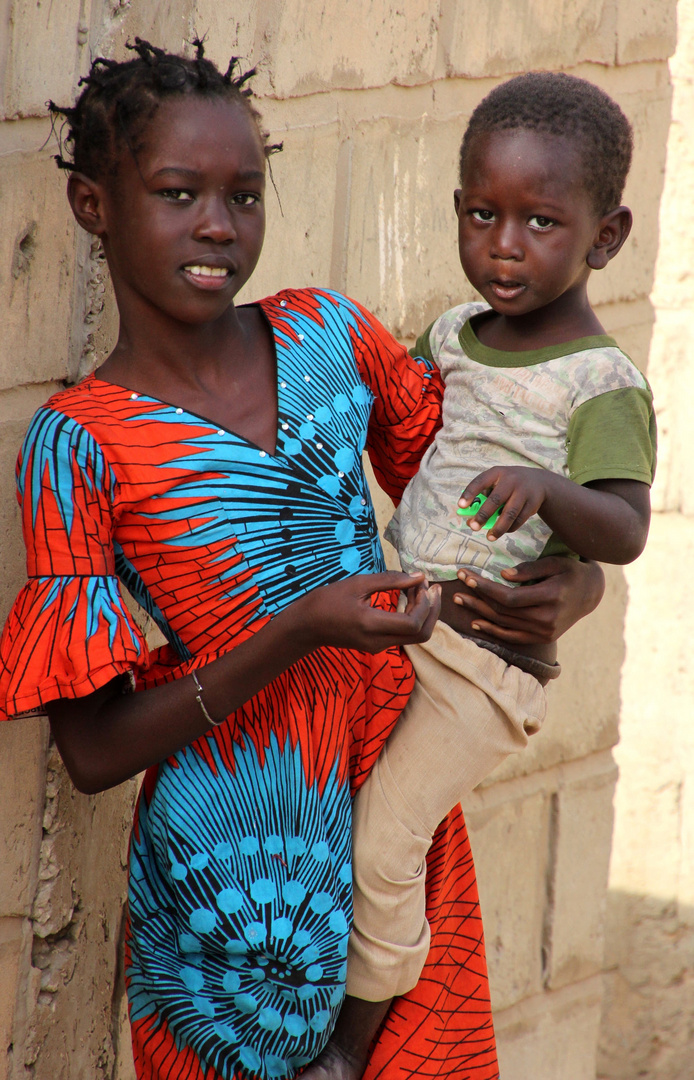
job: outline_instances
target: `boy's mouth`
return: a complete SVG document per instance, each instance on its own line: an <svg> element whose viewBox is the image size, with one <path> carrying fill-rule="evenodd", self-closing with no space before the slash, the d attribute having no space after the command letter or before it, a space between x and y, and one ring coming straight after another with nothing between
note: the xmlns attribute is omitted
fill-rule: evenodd
<svg viewBox="0 0 694 1080"><path fill-rule="evenodd" d="M515 281L491 280L490 286L495 296L503 300L512 300L519 296L526 288L525 284Z"/></svg>

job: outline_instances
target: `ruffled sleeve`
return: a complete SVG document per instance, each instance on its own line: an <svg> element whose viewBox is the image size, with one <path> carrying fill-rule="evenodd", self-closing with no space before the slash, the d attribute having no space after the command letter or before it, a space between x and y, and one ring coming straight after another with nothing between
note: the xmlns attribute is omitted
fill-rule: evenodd
<svg viewBox="0 0 694 1080"><path fill-rule="evenodd" d="M417 471L422 457L441 425L443 385L438 368L429 359L411 356L373 316L358 304L350 300L357 315L353 346L361 377L374 393L374 400L366 446L377 479L381 487L398 503L408 482Z"/></svg>
<svg viewBox="0 0 694 1080"><path fill-rule="evenodd" d="M43 710L46 703L59 698L85 696L120 674L149 666L149 656L144 638L122 600L114 571L113 508L116 481L98 442L77 422L48 406L38 412L28 431L17 466L18 491L27 556L28 581L17 598L0 639L0 719Z"/></svg>

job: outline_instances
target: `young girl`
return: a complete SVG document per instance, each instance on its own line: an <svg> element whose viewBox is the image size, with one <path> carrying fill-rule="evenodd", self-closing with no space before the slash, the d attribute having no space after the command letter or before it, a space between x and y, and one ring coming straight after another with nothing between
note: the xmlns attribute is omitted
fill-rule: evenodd
<svg viewBox="0 0 694 1080"><path fill-rule="evenodd" d="M51 399L31 423L17 468L30 579L18 598L3 635L0 692L8 717L45 710L69 773L79 790L95 793L147 769L132 835L126 969L137 1077L218 1080L290 1077L323 1049L342 1001L351 910L350 799L375 760L413 686L412 666L397 646L426 640L437 618L438 596L418 574L385 573L360 452L367 446L383 487L397 500L440 424L441 385L428 364L413 360L366 311L340 295L320 290L288 291L239 309L232 301L255 267L263 242L266 142L234 64L224 76L198 52L194 59L171 56L139 40L128 63L97 60L75 107L62 110L69 124L68 196L78 223L103 243L121 316L118 344L97 373ZM415 1076L424 1060L433 1077L497 1077L474 869L460 812L444 822L431 851L429 885L432 959L416 989L393 1010L371 1055L369 1077ZM500 588L477 608L513 640L548 614L565 626L594 605L600 593L599 571L567 567L554 587L551 566L529 620L504 607ZM119 579L158 624L169 643L152 655L119 594ZM363 1067L374 1026L361 1032L356 1051L319 1067L322 1075L357 1075ZM394 610L398 590L408 592L405 612ZM569 580L570 600L556 603Z"/></svg>

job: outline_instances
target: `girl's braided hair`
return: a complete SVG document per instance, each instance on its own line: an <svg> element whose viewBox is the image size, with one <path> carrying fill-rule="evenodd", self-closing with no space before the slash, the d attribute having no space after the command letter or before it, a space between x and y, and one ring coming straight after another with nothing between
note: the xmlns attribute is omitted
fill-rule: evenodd
<svg viewBox="0 0 694 1080"><path fill-rule="evenodd" d="M133 59L121 62L99 56L93 61L89 74L81 79L79 85L84 87L73 107L62 107L49 100L48 107L55 124L57 117L64 117L68 133L60 135L60 152L54 156L59 168L82 173L94 180L117 173L118 161L124 146L136 154L138 137L153 117L160 103L167 98L195 94L208 99L218 98L241 104L256 123L267 156L281 149L281 144L269 145L267 136L260 124L260 115L250 101L253 92L246 84L255 73L255 68L242 72L238 57L232 57L225 73L205 57L203 40L192 41L196 51L192 58L170 53L136 37L134 43L125 46L136 54Z"/></svg>

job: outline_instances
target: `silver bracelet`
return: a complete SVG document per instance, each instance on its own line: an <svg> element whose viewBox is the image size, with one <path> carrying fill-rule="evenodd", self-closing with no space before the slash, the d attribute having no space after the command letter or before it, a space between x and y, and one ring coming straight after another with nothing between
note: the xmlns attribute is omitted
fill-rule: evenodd
<svg viewBox="0 0 694 1080"><path fill-rule="evenodd" d="M188 674L190 674L194 682L197 692L195 700L196 700L206 720L213 726L218 726L224 722L223 720L216 720L211 717L206 707L202 698L203 688L194 669Z"/></svg>

